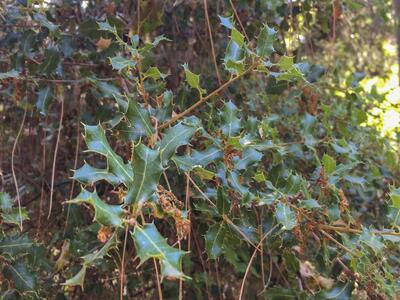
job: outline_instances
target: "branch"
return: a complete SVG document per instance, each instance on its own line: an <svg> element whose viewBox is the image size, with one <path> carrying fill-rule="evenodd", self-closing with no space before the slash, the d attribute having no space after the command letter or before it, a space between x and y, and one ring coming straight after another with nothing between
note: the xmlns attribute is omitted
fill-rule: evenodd
<svg viewBox="0 0 400 300"><path fill-rule="evenodd" d="M188 114L203 103L205 102L212 97L216 95L238 79L251 72L257 65L257 63L253 63L250 67L240 74L226 82L206 96L201 98L195 103L191 106L182 112L176 115L169 120L165 122L158 127L160 129L168 127L170 125Z"/></svg>

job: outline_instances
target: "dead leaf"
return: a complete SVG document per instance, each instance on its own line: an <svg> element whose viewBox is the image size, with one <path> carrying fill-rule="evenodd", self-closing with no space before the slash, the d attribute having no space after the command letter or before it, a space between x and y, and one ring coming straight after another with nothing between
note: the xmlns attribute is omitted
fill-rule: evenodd
<svg viewBox="0 0 400 300"><path fill-rule="evenodd" d="M100 52L106 49L110 46L111 42L111 39L107 39L102 37L97 41L96 45L97 47L97 52Z"/></svg>

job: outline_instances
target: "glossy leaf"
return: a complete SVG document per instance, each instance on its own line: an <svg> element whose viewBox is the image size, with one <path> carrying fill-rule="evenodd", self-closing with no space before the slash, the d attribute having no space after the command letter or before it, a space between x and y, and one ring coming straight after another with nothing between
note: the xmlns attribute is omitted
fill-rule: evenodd
<svg viewBox="0 0 400 300"><path fill-rule="evenodd" d="M160 152L157 150L153 150L140 143L139 145L135 146L133 155L132 164L134 171L134 179L125 198L125 204L130 205L134 205L140 209L144 202L148 200L155 192L163 169L160 158Z"/></svg>
<svg viewBox="0 0 400 300"><path fill-rule="evenodd" d="M282 225L285 230L289 230L293 229L296 225L297 223L296 216L289 206L280 202L276 205L276 212L275 214L278 222Z"/></svg>
<svg viewBox="0 0 400 300"><path fill-rule="evenodd" d="M188 277L182 273L182 259L185 252L169 246L163 237L162 237L153 223L149 223L142 226L137 225L131 234L134 241L138 257L140 258L140 264L142 264L150 258L155 258L160 261L161 269L161 277L171 279L187 279Z"/></svg>
<svg viewBox="0 0 400 300"><path fill-rule="evenodd" d="M36 106L38 110L39 110L42 115L46 115L48 110L48 107L52 98L53 98L53 92L51 86L47 86L43 88L37 93L37 97Z"/></svg>
<svg viewBox="0 0 400 300"><path fill-rule="evenodd" d="M222 124L221 128L224 135L228 136L232 136L238 134L241 128L240 120L238 116L238 109L235 104L231 101L227 101L229 102L226 102L223 108L220 113L222 120Z"/></svg>
<svg viewBox="0 0 400 300"><path fill-rule="evenodd" d="M95 215L94 220L105 226L109 226L122 227L123 222L122 218L123 218L124 211L120 205L111 205L104 202L99 198L96 191L92 192L83 189L80 193L75 199L67 201L67 203L74 203L78 204L85 203L92 205L95 210Z"/></svg>
<svg viewBox="0 0 400 300"><path fill-rule="evenodd" d="M159 149L161 162L164 165L169 161L175 152L178 147L184 145L188 144L190 139L196 130L196 128L192 126L185 125L180 123L172 127L167 130L162 139L157 145Z"/></svg>
<svg viewBox="0 0 400 300"><path fill-rule="evenodd" d="M197 89L201 95L207 92L205 91L207 90L202 89L200 85L200 76L190 71L189 68L188 63L187 65L186 63L182 65L184 69L185 73L185 79L188 84L191 88Z"/></svg>
<svg viewBox="0 0 400 300"><path fill-rule="evenodd" d="M37 289L37 285L35 275L27 269L26 265L22 262L14 262L14 263L6 265L3 271L5 277L12 281L15 287L18 291L22 293L35 291Z"/></svg>
<svg viewBox="0 0 400 300"><path fill-rule="evenodd" d="M83 166L80 168L76 170L74 170L74 174L72 178L73 179L77 180L84 184L93 184L98 181L102 180L106 180L108 182L113 185L117 185L121 182L119 178L115 175L111 173L106 169L101 169L95 168L91 166L87 163L85 162Z"/></svg>
<svg viewBox="0 0 400 300"><path fill-rule="evenodd" d="M276 36L277 32L275 29L268 27L268 25L264 24L257 39L257 46L256 50L257 54L258 55L262 57L266 57L272 54L275 50L273 46L274 41L276 40Z"/></svg>
<svg viewBox="0 0 400 300"><path fill-rule="evenodd" d="M194 167L198 166L205 167L211 163L212 163L223 157L223 151L216 147L212 146L203 151L193 150L190 155L179 156L175 155L172 158L179 168L184 171L191 171Z"/></svg>
<svg viewBox="0 0 400 300"><path fill-rule="evenodd" d="M127 186L133 181L133 173L132 168L129 164L125 164L120 156L117 155L111 148L106 138L105 133L101 125L90 126L88 125L84 125L85 129L85 136L84 136L88 149L87 151L99 153L107 158L108 170L113 174L118 177L119 180Z"/></svg>

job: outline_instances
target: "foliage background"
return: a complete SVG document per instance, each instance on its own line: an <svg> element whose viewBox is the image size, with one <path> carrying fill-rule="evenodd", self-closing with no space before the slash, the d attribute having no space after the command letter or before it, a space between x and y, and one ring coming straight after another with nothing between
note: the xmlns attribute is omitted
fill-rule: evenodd
<svg viewBox="0 0 400 300"><path fill-rule="evenodd" d="M152 259L138 268L137 248L130 237L124 246L125 231L93 222L93 208L64 203L80 194L80 182L71 178L85 161L99 168L106 168L106 161L93 153L85 153L82 123L112 128L123 114L113 95L127 93L161 123L196 102L198 91L190 88L182 64L187 63L191 71L200 75L200 86L209 93L233 76L223 65L232 32L222 25L218 16L234 16L237 30L243 34L249 49L255 49L260 42L258 37L263 24L275 29L274 51L262 59L275 64L284 56L293 56L297 65L291 66L305 75L277 82L273 73L284 72L282 65L272 66L266 74L254 72L237 81L192 113L199 119L187 119L183 125L204 128L181 142L159 183L167 190L169 185L182 207L183 220L190 219L191 232L178 246L191 252L183 258L183 271L191 280L163 280L161 287L164 298L204 298L283 299L287 297L328 299L393 299L399 292L398 272L399 178L400 99L397 75L395 26L391 1L207 1L208 28L203 1L4 1L0 4L1 32L0 40L1 62L0 129L1 229L0 252L2 297L6 299L45 298L69 299L105 297L131 299L161 297ZM149 79L144 86L152 100L144 105L146 97L135 78L141 71L134 68L133 78L126 69L112 66L109 58L128 55L126 48L111 32L99 30L98 22L107 21L118 29L118 35L128 44L132 35L139 33L141 47L162 34L172 41L161 43L143 55L141 68L156 66L168 77ZM162 218L146 207L138 224L154 222L168 244L178 248L177 221L161 204ZM132 156L131 145L119 126L106 132L111 147L126 163ZM210 147L218 147L224 153L199 169L185 169L177 163L185 154L197 157L200 165ZM111 184L101 181L91 185L106 203L117 205L125 194ZM108 247L108 254L93 261L87 269L84 282L74 276L82 269L82 256L92 253L115 239L119 241L118 247ZM167 90L173 91L173 108L164 102L159 110L155 99ZM145 146L155 145L149 136L141 139ZM264 235L271 230L271 234L260 242L261 251L253 251ZM212 54L209 27L212 34L216 59ZM205 198L218 204L216 210ZM160 138L165 137L166 130L160 130ZM246 64L254 58L246 54ZM152 201L159 209L160 199ZM387 229L395 235L381 234ZM25 221L19 230L22 215ZM18 209L18 198L23 209Z"/></svg>

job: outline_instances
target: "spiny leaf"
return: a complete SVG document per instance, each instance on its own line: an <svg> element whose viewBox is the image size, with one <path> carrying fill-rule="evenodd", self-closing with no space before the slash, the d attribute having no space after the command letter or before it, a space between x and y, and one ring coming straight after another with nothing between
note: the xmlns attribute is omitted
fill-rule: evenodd
<svg viewBox="0 0 400 300"><path fill-rule="evenodd" d="M11 237L6 237L1 240L0 241L0 254L3 256L7 255L10 257L14 257L19 254L25 252L31 248L33 244L26 235L15 235Z"/></svg>
<svg viewBox="0 0 400 300"><path fill-rule="evenodd" d="M114 231L114 232L107 242L98 250L97 250L93 253L88 254L82 257L84 264L88 266L94 263L95 261L103 258L108 254L109 250L117 246L118 242L118 238L117 231Z"/></svg>
<svg viewBox="0 0 400 300"><path fill-rule="evenodd" d="M322 163L327 174L329 174L333 173L336 169L336 162L332 157L325 153L322 159Z"/></svg>
<svg viewBox="0 0 400 300"><path fill-rule="evenodd" d="M18 225L22 222L29 219L28 212L26 208L24 207L22 207L20 212L19 208L13 208L9 210L5 211L4 211L0 214L2 219L3 224L4 223Z"/></svg>
<svg viewBox="0 0 400 300"><path fill-rule="evenodd" d="M135 140L140 137L145 136L149 136L153 134L154 130L150 120L150 116L149 112L138 104L136 100L130 98L128 101L128 107L125 113L125 117L127 122L128 123L121 127L119 125L116 129L120 131L130 139Z"/></svg>
<svg viewBox="0 0 400 300"><path fill-rule="evenodd" d="M45 50L42 64L40 65L41 73L45 74L47 76L55 72L61 57L60 54L57 49L53 48L49 48Z"/></svg>
<svg viewBox="0 0 400 300"><path fill-rule="evenodd" d="M1 73L0 74L0 80L6 79L9 78L18 78L19 74L19 72L15 70L12 70L7 72Z"/></svg>
<svg viewBox="0 0 400 300"><path fill-rule="evenodd" d="M161 78L161 79L165 79L168 75L161 72L160 71L157 67L150 67L143 75L145 80L147 78L153 78L151 79L157 80Z"/></svg>
<svg viewBox="0 0 400 300"><path fill-rule="evenodd" d="M235 104L231 101L227 101L229 102L226 102L223 108L220 113L223 123L221 127L223 134L227 136L231 136L235 135L240 131L241 127L240 120L237 115L238 113L238 109Z"/></svg>
<svg viewBox="0 0 400 300"><path fill-rule="evenodd" d="M132 167L128 164L124 164L122 158L115 153L111 148L106 138L105 133L101 125L90 126L88 125L84 125L85 129L85 136L84 136L88 149L87 151L94 152L104 155L107 159L108 168L110 172L119 178L119 180L127 186L133 181L133 174Z"/></svg>
<svg viewBox="0 0 400 300"><path fill-rule="evenodd" d="M205 167L211 163L223 157L223 151L216 147L212 146L203 151L193 150L191 154L189 155L180 156L174 155L172 159L181 170L186 171L191 171L194 167L198 166Z"/></svg>
<svg viewBox="0 0 400 300"><path fill-rule="evenodd" d="M325 300L329 299L340 300L348 300L353 299L352 294L353 289L354 287L352 282L349 282L345 283L338 283L333 286L329 291L322 291L316 295L316 300Z"/></svg>
<svg viewBox="0 0 400 300"><path fill-rule="evenodd" d="M253 164L260 161L261 160L263 155L261 153L254 149L250 147L246 147L242 154L242 158L238 158L236 162L235 163L235 169L240 170L244 170L246 169Z"/></svg>
<svg viewBox="0 0 400 300"><path fill-rule="evenodd" d="M224 215L229 213L230 209L230 202L225 192L222 188L218 188L217 195L217 207L219 214Z"/></svg>
<svg viewBox="0 0 400 300"><path fill-rule="evenodd" d="M382 242L382 238L381 237L376 235L368 229L367 228L363 228L363 231L359 238L359 241L367 245L368 246L377 254L382 251L385 246Z"/></svg>
<svg viewBox="0 0 400 300"><path fill-rule="evenodd" d="M162 237L153 223L149 223L142 226L137 225L131 234L134 241L138 257L140 258L140 264L142 264L150 258L155 258L159 260L161 267L161 276L170 279L187 279L188 277L182 273L182 258L185 252L172 247L167 244L166 240Z"/></svg>
<svg viewBox="0 0 400 300"><path fill-rule="evenodd" d="M54 24L48 20L46 16L42 14L38 13L36 13L33 15L33 19L39 22L41 26L43 26L47 28L51 33L55 33L58 30L59 26Z"/></svg>
<svg viewBox="0 0 400 300"><path fill-rule="evenodd" d="M185 79L191 88L197 89L201 95L205 93L207 91L203 89L202 89L200 85L200 76L190 71L187 63L186 63L182 65L184 69L185 73Z"/></svg>
<svg viewBox="0 0 400 300"><path fill-rule="evenodd" d="M4 192L0 192L0 210L5 211L7 211L11 209L13 204L13 201L8 193Z"/></svg>
<svg viewBox="0 0 400 300"><path fill-rule="evenodd" d="M94 220L105 226L111 226L122 227L123 222L122 218L123 218L124 211L120 205L111 205L104 202L99 198L96 191L92 192L82 189L79 195L74 199L66 202L69 203L75 203L79 204L82 203L86 203L90 204L94 207L95 211L95 215Z"/></svg>
<svg viewBox="0 0 400 300"><path fill-rule="evenodd" d="M27 268L25 264L21 262L15 262L5 266L4 271L5 277L12 281L15 287L18 291L22 293L35 291L37 287L36 284L36 279L35 275L30 272Z"/></svg>
<svg viewBox="0 0 400 300"><path fill-rule="evenodd" d="M222 221L220 224L215 224L209 227L209 228L205 236L207 255L212 259L216 259L222 254L223 250L223 246L227 229Z"/></svg>
<svg viewBox="0 0 400 300"><path fill-rule="evenodd" d="M99 30L103 31L107 31L113 33L113 34L117 34L117 31L115 26L111 26L108 21L107 19L105 22L97 22Z"/></svg>
<svg viewBox="0 0 400 300"><path fill-rule="evenodd" d="M289 230L293 229L296 225L297 221L296 219L296 215L294 213L290 208L290 207L280 202L276 205L276 217L278 222L282 225L285 230Z"/></svg>
<svg viewBox="0 0 400 300"><path fill-rule="evenodd" d="M82 289L83 290L84 285L84 281L86 273L87 266L85 265L83 265L80 271L71 278L65 281L62 285L71 286L80 286Z"/></svg>
<svg viewBox="0 0 400 300"><path fill-rule="evenodd" d="M257 39L257 46L256 50L257 54L258 55L262 57L266 57L272 54L275 50L273 46L273 44L276 38L276 33L278 32L274 29L267 26L269 25L264 24L263 28L261 30L259 35Z"/></svg>
<svg viewBox="0 0 400 300"><path fill-rule="evenodd" d="M38 110L39 110L42 115L46 115L48 110L49 103L53 96L53 92L51 86L47 86L43 88L37 93L37 97L36 106Z"/></svg>
<svg viewBox="0 0 400 300"><path fill-rule="evenodd" d="M225 27L229 29L233 29L234 27L234 25L233 16L227 16L229 17L220 16L219 14L220 24L221 24Z"/></svg>
<svg viewBox="0 0 400 300"><path fill-rule="evenodd" d="M113 185L117 185L121 183L120 179L118 177L111 173L106 169L101 169L95 168L91 166L87 163L85 162L83 166L80 168L76 170L74 170L74 175L71 179L77 180L84 184L93 184L98 181L102 180L106 180L108 182Z"/></svg>
<svg viewBox="0 0 400 300"><path fill-rule="evenodd" d="M224 60L224 65L228 72L232 74L239 74L243 72L245 68L244 62L245 60L245 53L243 47L239 46L235 41L231 40L228 44L226 50Z"/></svg>
<svg viewBox="0 0 400 300"><path fill-rule="evenodd" d="M157 145L159 149L161 161L164 166L167 163L175 152L178 147L184 145L188 144L190 139L196 130L196 128L192 126L188 126L180 123L172 127L167 130L162 139Z"/></svg>
<svg viewBox="0 0 400 300"><path fill-rule="evenodd" d="M400 188L395 189L393 188L391 189L390 198L391 198L393 207L400 209Z"/></svg>
<svg viewBox="0 0 400 300"><path fill-rule="evenodd" d="M127 69L134 68L136 64L136 62L132 60L124 58L125 57L120 56L117 56L110 58L110 62L114 70L123 71L121 70Z"/></svg>
<svg viewBox="0 0 400 300"><path fill-rule="evenodd" d="M281 73L278 74L277 79L278 81L282 80L286 80L289 81L295 79L302 79L303 75L294 63L293 58L294 57L282 56L281 55L279 62L276 64L280 67Z"/></svg>
<svg viewBox="0 0 400 300"><path fill-rule="evenodd" d="M243 34L240 33L236 28L232 28L231 33L231 37L232 41L233 41L240 47L242 47L244 44L244 38Z"/></svg>
<svg viewBox="0 0 400 300"><path fill-rule="evenodd" d="M135 146L132 162L134 169L134 180L125 198L125 204L129 205L133 204L139 209L153 194L156 191L160 176L163 170L160 159L160 152L157 150L153 150L140 143L139 145Z"/></svg>

